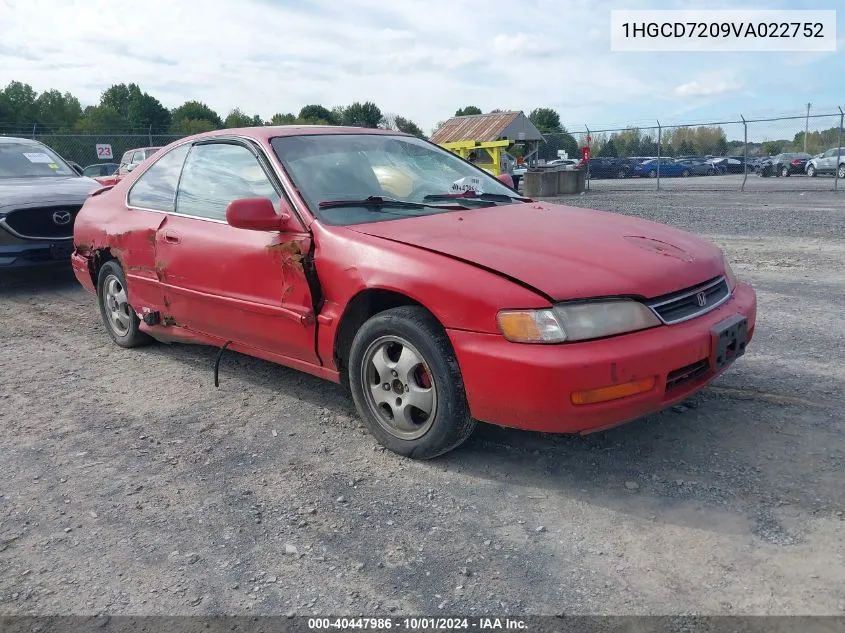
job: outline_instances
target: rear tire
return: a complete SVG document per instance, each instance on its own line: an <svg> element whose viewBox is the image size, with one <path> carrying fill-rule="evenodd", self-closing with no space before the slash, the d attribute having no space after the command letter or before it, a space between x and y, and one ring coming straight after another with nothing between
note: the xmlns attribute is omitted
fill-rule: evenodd
<svg viewBox="0 0 845 633"><path fill-rule="evenodd" d="M781 171L781 175L784 177L788 177L790 174L789 168L785 166L784 166Z"/></svg>
<svg viewBox="0 0 845 633"><path fill-rule="evenodd" d="M656 178L657 174L657 171L655 170L650 170L648 173L648 177L651 178Z"/></svg>
<svg viewBox="0 0 845 633"><path fill-rule="evenodd" d="M403 306L379 313L364 323L354 337L349 356L348 380L357 410L373 435L383 446L398 454L415 459L430 459L446 453L466 441L475 428L475 421L471 417L459 365L451 344L443 328L427 310L418 306Z"/></svg>
<svg viewBox="0 0 845 633"><path fill-rule="evenodd" d="M128 297L124 272L118 262L112 260L105 263L99 271L97 287L99 308L103 322L109 335L116 344L125 348L132 348L150 343L153 339L139 329L140 320L128 302Z"/></svg>
<svg viewBox="0 0 845 633"><path fill-rule="evenodd" d="M682 177L689 177L690 175L690 171L685 169L682 173Z"/></svg>
<svg viewBox="0 0 845 633"><path fill-rule="evenodd" d="M837 172L837 176L838 178L845 179L845 164L841 164L843 165L840 165Z"/></svg>

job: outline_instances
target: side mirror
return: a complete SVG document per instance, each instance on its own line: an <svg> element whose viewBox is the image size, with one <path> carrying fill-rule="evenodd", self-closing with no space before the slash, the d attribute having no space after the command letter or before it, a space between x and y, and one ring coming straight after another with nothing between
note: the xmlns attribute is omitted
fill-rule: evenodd
<svg viewBox="0 0 845 633"><path fill-rule="evenodd" d="M503 173L498 176L497 179L508 187L514 190L514 184L513 179L511 175L507 173Z"/></svg>
<svg viewBox="0 0 845 633"><path fill-rule="evenodd" d="M69 160L69 164L74 171L80 176L84 175L84 171L83 169L79 164Z"/></svg>
<svg viewBox="0 0 845 633"><path fill-rule="evenodd" d="M135 163L129 163L131 164L127 164L125 168L126 172L128 173L134 170L134 168L139 164Z"/></svg>
<svg viewBox="0 0 845 633"><path fill-rule="evenodd" d="M272 201L267 198L245 198L235 200L229 203L226 212L226 218L229 225L240 229L263 231L283 231L290 230L292 217L290 211L285 202L281 203L281 212L277 213Z"/></svg>

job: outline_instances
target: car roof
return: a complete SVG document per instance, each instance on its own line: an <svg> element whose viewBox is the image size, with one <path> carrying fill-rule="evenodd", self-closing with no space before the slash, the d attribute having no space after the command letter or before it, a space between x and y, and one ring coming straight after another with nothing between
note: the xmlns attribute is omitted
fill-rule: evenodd
<svg viewBox="0 0 845 633"><path fill-rule="evenodd" d="M246 136L257 139L268 141L273 138L287 136L314 135L340 134L382 135L405 136L413 136L402 132L377 128L370 128L346 126L306 125L288 125L286 126L261 126L238 128L231 128L211 131L198 134L188 138L192 139L211 138L221 136Z"/></svg>
<svg viewBox="0 0 845 633"><path fill-rule="evenodd" d="M44 145L38 141L32 139L17 137L0 136L0 143L9 144L23 144L33 146L41 147Z"/></svg>

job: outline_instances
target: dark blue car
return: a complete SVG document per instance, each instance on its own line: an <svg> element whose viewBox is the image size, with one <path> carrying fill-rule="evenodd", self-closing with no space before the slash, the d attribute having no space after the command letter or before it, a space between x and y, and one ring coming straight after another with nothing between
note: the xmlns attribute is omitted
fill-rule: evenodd
<svg viewBox="0 0 845 633"><path fill-rule="evenodd" d="M90 192L101 187L94 179L84 177L48 147L35 141L21 138L0 137L0 269L26 267L49 264L64 264L69 266L74 222L77 213Z"/></svg>
<svg viewBox="0 0 845 633"><path fill-rule="evenodd" d="M670 158L661 158L659 161L659 174L661 177L690 176L692 172L689 166L677 162ZM631 172L631 176L656 178L658 174L658 159L650 159L636 165Z"/></svg>

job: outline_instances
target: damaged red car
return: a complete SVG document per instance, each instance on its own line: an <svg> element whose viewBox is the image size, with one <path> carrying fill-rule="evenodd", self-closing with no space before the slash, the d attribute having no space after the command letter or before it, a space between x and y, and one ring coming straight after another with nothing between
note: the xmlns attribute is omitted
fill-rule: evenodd
<svg viewBox="0 0 845 633"><path fill-rule="evenodd" d="M92 194L76 218L72 262L78 282L97 296L105 328L116 344L130 348L152 341L208 344L265 359L347 385L360 414L377 440L393 451L413 458L431 458L462 444L478 421L543 432L582 433L604 429L663 409L701 389L744 353L755 328L756 296L751 286L738 280L719 248L682 230L632 217L529 200L486 172L427 141L392 131L336 127L290 126L215 131L177 141L150 158L114 186Z"/></svg>

